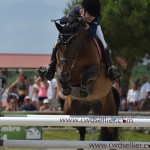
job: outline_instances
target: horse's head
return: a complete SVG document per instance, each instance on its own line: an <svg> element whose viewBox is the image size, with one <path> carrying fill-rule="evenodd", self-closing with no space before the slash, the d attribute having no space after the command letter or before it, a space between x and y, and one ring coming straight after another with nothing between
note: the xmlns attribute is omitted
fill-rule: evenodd
<svg viewBox="0 0 150 150"><path fill-rule="evenodd" d="M73 16L69 15L67 18L66 24L63 26L55 22L57 28L59 32L59 36L58 53L58 61L61 65L61 75L63 82L68 82L68 81L70 78L71 71L75 64L77 60L79 48L80 48L80 40L83 29L83 26L85 22L82 17Z"/></svg>

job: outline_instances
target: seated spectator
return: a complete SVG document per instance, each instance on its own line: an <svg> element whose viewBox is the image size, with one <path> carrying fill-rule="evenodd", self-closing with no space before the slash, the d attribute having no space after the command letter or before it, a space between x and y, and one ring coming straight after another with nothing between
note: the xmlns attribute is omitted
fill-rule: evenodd
<svg viewBox="0 0 150 150"><path fill-rule="evenodd" d="M40 107L39 111L45 111L46 112L51 110L50 104L48 99L44 99L43 102L43 106Z"/></svg>
<svg viewBox="0 0 150 150"><path fill-rule="evenodd" d="M18 104L20 107L24 102L25 95L26 97L28 95L29 85L27 79L26 81L26 77L24 73L22 72L20 72L17 77L17 80L14 82L12 84L9 88L9 92L13 92L18 94L19 95Z"/></svg>
<svg viewBox="0 0 150 150"><path fill-rule="evenodd" d="M6 107L5 111L18 111L18 107L17 100L13 97L11 97L7 107Z"/></svg>
<svg viewBox="0 0 150 150"><path fill-rule="evenodd" d="M132 81L131 88L128 92L127 97L127 101L129 105L129 110L134 111L138 111L139 102L139 98L140 92L138 89L137 85L134 81L133 83Z"/></svg>
<svg viewBox="0 0 150 150"><path fill-rule="evenodd" d="M40 108L43 104L43 100L47 98L47 94L48 84L47 79L43 79L39 77L36 79L36 82L39 88L38 91L38 101L39 99L38 104L38 108Z"/></svg>
<svg viewBox="0 0 150 150"><path fill-rule="evenodd" d="M26 96L24 100L24 104L21 106L19 110L22 111L35 111L36 109L36 108L32 103L31 98L28 96Z"/></svg>

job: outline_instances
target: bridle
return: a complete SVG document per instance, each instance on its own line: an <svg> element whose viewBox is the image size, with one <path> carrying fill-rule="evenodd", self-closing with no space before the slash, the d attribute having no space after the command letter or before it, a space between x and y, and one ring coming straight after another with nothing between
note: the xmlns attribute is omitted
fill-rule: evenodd
<svg viewBox="0 0 150 150"><path fill-rule="evenodd" d="M68 65L70 69L70 73L71 71L72 70L74 66L77 61L79 51L81 44L81 43L82 31L83 30L81 25L79 23L79 26L76 33L60 33L59 36L59 40L63 50L63 57L59 58L58 62L59 61L62 64L68 64ZM67 55L67 50L66 52L67 47L71 41L72 40L75 38L76 37L75 45L74 49L74 53L72 58L67 58L66 53ZM64 40L67 36L69 38L66 41ZM72 65L69 65L70 63ZM69 61L69 64L68 63Z"/></svg>

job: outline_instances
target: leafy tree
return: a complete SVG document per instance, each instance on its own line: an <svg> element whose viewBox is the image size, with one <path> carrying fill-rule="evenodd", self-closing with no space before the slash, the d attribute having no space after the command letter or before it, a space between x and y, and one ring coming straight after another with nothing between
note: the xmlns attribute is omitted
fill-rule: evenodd
<svg viewBox="0 0 150 150"><path fill-rule="evenodd" d="M122 68L123 72L123 80L122 80L124 87L124 92L127 93L129 81L132 72L133 66L137 64L138 63L142 62L143 58L147 56L147 57L150 56L150 19L149 20L150 12L150 0L102 0L105 1L102 12L103 14L101 22L105 37L109 44L112 49L114 58L116 58L120 64Z"/></svg>
<svg viewBox="0 0 150 150"><path fill-rule="evenodd" d="M109 45L112 50L112 54L114 63L118 63L118 64L122 70L122 81L124 88L124 94L128 93L127 92L130 79L132 72L133 66L137 64L142 62L143 58L145 57L149 58L150 56L150 18L149 20L150 14L150 0L101 0L102 5L102 9L101 24L102 28L105 38ZM71 0L71 2L68 2L67 8L65 9L65 13L69 12L68 11L73 5L78 4L82 1L80 0Z"/></svg>

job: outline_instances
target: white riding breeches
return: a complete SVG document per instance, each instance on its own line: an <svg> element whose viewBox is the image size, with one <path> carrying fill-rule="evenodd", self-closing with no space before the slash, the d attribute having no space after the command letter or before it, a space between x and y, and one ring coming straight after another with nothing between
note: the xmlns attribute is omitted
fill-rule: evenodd
<svg viewBox="0 0 150 150"><path fill-rule="evenodd" d="M107 47L107 45L102 32L101 27L99 24L97 27L96 35L101 41L104 47L105 50Z"/></svg>

